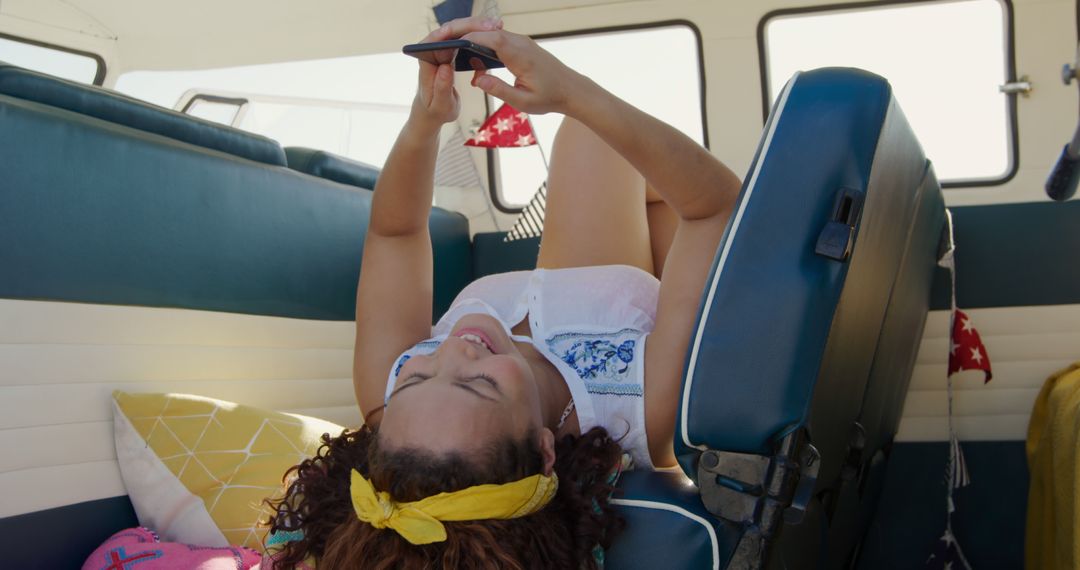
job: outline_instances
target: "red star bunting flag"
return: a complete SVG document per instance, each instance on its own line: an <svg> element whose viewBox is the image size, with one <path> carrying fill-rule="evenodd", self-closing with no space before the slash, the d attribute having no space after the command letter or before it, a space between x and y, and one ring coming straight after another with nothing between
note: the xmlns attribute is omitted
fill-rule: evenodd
<svg viewBox="0 0 1080 570"><path fill-rule="evenodd" d="M985 382L989 382L992 378L991 364L986 350L977 331L974 327L971 320L963 311L956 309L954 313L948 369L948 375L952 375L957 372L967 370L982 370L985 374Z"/></svg>
<svg viewBox="0 0 1080 570"><path fill-rule="evenodd" d="M952 310L952 324L950 334L950 351L946 381L947 407L947 422L950 447L949 459L947 464L946 521L944 532L926 563L927 567L948 570L972 570L951 528L951 517L956 508L953 496L954 490L970 485L970 478L958 436L953 423L953 374L962 370L984 370L986 383L992 378L989 359L984 346L969 317L956 307L955 244L951 212L946 208L945 241L937 264L949 271L951 284L950 302Z"/></svg>
<svg viewBox="0 0 1080 570"><path fill-rule="evenodd" d="M523 147L538 144L527 113L520 112L505 102L497 111L487 118L475 135L464 143L467 146L492 148Z"/></svg>

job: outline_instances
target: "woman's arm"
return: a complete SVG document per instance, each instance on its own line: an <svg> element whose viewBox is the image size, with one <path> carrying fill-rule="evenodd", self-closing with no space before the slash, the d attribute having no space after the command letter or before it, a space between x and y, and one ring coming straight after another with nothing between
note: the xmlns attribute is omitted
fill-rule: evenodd
<svg viewBox="0 0 1080 570"><path fill-rule="evenodd" d="M441 125L457 118L460 107L458 95L453 85L452 53L439 54L446 63L435 65L420 60L419 87L408 119L389 155L375 187L369 224L365 240L356 301L356 337L354 351L353 380L357 401L368 425L378 426L388 374L398 354L430 335L432 320L433 271L432 250L428 224L433 192L433 175ZM423 41L428 42L454 38L473 30L496 29L502 24L492 20L466 19L453 21L433 32Z"/></svg>
<svg viewBox="0 0 1080 570"><path fill-rule="evenodd" d="M570 69L527 37L500 30L467 34L465 38L494 49L517 79L513 87L498 78L478 72L474 77L474 85L524 111L532 113L560 112L577 119L596 133L635 167L683 220L695 220L726 214L736 199L741 183L738 177L705 149L675 128L641 111L603 89L590 79Z"/></svg>
<svg viewBox="0 0 1080 570"><path fill-rule="evenodd" d="M528 113L561 112L584 123L633 165L679 216L679 223L665 263L655 327L646 345L645 376L646 429L653 463L658 466L675 465L673 441L684 364L704 286L714 256L741 187L739 177L706 150L674 128L628 104L561 63L526 37L502 31L472 33L465 37L495 50L517 79L514 86L480 72L473 77L476 86Z"/></svg>

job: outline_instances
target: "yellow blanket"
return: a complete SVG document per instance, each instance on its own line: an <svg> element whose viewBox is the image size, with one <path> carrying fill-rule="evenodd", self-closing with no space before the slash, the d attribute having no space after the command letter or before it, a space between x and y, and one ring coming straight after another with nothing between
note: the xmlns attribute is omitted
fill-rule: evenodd
<svg viewBox="0 0 1080 570"><path fill-rule="evenodd" d="M1080 480L1080 361L1050 377L1044 385L1035 403L1029 426L1026 447L1030 477L1025 544L1025 565L1028 570L1057 569L1080 569L1080 507L1077 503Z"/></svg>

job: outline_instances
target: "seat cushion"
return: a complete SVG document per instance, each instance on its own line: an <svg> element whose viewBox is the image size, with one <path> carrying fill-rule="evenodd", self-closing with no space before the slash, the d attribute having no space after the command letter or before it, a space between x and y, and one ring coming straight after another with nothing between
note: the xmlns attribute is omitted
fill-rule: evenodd
<svg viewBox="0 0 1080 570"><path fill-rule="evenodd" d="M658 472L642 470L624 473L620 479L613 503L627 523L624 531L607 552L607 568L614 570L642 568L699 569L717 569L726 567L742 534L741 529L736 525L717 519L707 512L694 485L679 472Z"/></svg>

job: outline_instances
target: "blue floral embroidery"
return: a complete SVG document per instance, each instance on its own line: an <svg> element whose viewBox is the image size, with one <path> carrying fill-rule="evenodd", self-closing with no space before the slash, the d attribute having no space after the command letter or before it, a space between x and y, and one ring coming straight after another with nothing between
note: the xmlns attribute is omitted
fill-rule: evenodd
<svg viewBox="0 0 1080 570"><path fill-rule="evenodd" d="M411 358L411 354L402 355L395 366L394 375L396 378L400 373L400 371L405 363Z"/></svg>
<svg viewBox="0 0 1080 570"><path fill-rule="evenodd" d="M614 333L594 334L566 333L553 336L545 341L549 349L581 377L590 393L599 394L630 395L641 396L643 392L640 384L626 381L635 357L636 339L642 332L635 329L624 329Z"/></svg>
<svg viewBox="0 0 1080 570"><path fill-rule="evenodd" d="M413 356L417 354L429 354L435 351L441 343L441 341L435 340L428 340L419 343L400 357L395 365L393 375L395 378L399 375L402 368L407 361Z"/></svg>
<svg viewBox="0 0 1080 570"><path fill-rule="evenodd" d="M595 340L582 340L575 343L562 355L562 360L574 368L583 379L594 379L609 372L616 374L622 374L629 368L629 364L633 359L635 340L626 340L617 346L610 341L602 339Z"/></svg>

